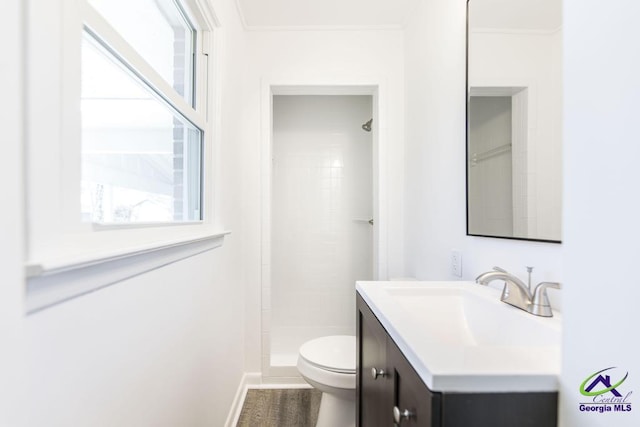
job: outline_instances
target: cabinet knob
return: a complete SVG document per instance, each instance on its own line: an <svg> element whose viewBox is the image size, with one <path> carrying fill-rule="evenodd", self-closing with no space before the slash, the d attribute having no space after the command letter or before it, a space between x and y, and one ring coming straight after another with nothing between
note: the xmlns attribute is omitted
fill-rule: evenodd
<svg viewBox="0 0 640 427"><path fill-rule="evenodd" d="M379 376L382 377L386 376L386 372L384 370L375 368L376 367L372 367L371 372L371 374L374 380L378 378Z"/></svg>
<svg viewBox="0 0 640 427"><path fill-rule="evenodd" d="M393 411L393 416L395 424L399 424L403 421L401 420L409 419L413 417L414 417L414 413L413 413L406 409L402 411L397 407L399 406L394 406Z"/></svg>

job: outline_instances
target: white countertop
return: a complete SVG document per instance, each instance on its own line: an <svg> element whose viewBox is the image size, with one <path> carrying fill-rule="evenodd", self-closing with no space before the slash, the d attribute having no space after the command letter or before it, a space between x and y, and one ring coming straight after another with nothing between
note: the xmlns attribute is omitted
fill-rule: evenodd
<svg viewBox="0 0 640 427"><path fill-rule="evenodd" d="M433 391L448 392L524 392L557 391L561 362L561 316L556 312L552 318L538 317L501 302L499 290L469 282L381 282L356 282L357 290L427 386Z"/></svg>

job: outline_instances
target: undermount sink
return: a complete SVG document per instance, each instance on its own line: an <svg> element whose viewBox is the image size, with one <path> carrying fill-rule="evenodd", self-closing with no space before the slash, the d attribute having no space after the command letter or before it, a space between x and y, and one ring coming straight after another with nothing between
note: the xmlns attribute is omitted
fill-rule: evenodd
<svg viewBox="0 0 640 427"><path fill-rule="evenodd" d="M501 302L499 290L469 282L357 282L357 290L410 361L423 380L432 390L447 391L556 391L560 369L561 317L557 314L552 318L538 317Z"/></svg>

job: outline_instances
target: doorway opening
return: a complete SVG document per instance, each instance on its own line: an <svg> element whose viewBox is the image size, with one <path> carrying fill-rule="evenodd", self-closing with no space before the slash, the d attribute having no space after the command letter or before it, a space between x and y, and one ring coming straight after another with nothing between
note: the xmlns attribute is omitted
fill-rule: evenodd
<svg viewBox="0 0 640 427"><path fill-rule="evenodd" d="M372 227L373 223L372 182L372 134L362 129L371 116L372 96L278 95L273 98L273 144L271 216L271 365L276 366L295 366L299 347L308 340L329 335L355 335L354 309L355 301L354 283L358 280L372 280L373 274Z"/></svg>
<svg viewBox="0 0 640 427"><path fill-rule="evenodd" d="M355 281L378 279L379 203L377 192L378 182L378 136L377 88L317 88L309 93L309 87L295 90L289 87L284 91L272 88L270 96L270 127L268 143L264 146L263 159L262 294L262 375L276 381L294 382L298 375L296 365L299 347L308 340L326 335L355 335Z"/></svg>

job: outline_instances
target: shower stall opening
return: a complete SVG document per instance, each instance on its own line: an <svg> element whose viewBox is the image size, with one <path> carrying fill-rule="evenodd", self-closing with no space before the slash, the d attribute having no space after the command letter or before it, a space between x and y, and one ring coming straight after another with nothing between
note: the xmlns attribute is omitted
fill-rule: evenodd
<svg viewBox="0 0 640 427"><path fill-rule="evenodd" d="M372 123L373 97L369 95L274 95L272 106L270 261L270 316L266 346L269 368L277 368L284 376L294 376L299 346L308 340L326 335L355 335L355 281L360 280L373 280L373 259L373 148L376 122Z"/></svg>

